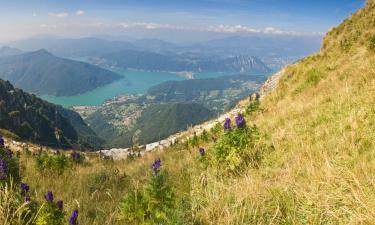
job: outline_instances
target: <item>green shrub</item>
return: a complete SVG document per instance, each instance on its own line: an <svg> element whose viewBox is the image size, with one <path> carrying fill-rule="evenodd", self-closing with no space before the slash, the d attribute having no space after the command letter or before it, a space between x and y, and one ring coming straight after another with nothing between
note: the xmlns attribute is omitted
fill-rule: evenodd
<svg viewBox="0 0 375 225"><path fill-rule="evenodd" d="M56 173L61 175L65 170L71 166L71 165L68 158L63 154L55 155L49 155L46 153L42 153L34 158L35 167L40 171L43 172L47 172Z"/></svg>
<svg viewBox="0 0 375 225"><path fill-rule="evenodd" d="M258 167L261 161L262 155L262 148L257 146L257 142L259 135L257 127L253 126L254 127L235 128L237 129L230 130L224 133L213 146L212 153L214 154L215 164L220 168L224 168L228 171L235 172L247 165L251 165L253 167Z"/></svg>
<svg viewBox="0 0 375 225"><path fill-rule="evenodd" d="M63 225L67 223L64 219L65 216L63 210L58 208L56 203L52 201L51 202L47 202L42 205L38 212L35 222L36 225Z"/></svg>
<svg viewBox="0 0 375 225"><path fill-rule="evenodd" d="M250 115L254 112L258 110L260 106L260 102L257 100L253 100L255 101L251 101L247 106L245 112L248 115Z"/></svg>
<svg viewBox="0 0 375 225"><path fill-rule="evenodd" d="M127 194L121 202L120 205L121 216L123 220L130 224L176 224L175 218L176 212L175 213L176 202L174 192L170 185L168 183L166 173L161 172L151 178L149 182L143 190L136 189Z"/></svg>

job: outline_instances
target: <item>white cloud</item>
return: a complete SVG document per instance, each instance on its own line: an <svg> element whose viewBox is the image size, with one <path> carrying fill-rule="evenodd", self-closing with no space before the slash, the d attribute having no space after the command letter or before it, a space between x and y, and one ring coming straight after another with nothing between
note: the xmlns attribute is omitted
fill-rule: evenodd
<svg viewBox="0 0 375 225"><path fill-rule="evenodd" d="M83 16L85 13L86 12L82 10L78 10L76 13L77 16Z"/></svg>
<svg viewBox="0 0 375 225"><path fill-rule="evenodd" d="M62 18L67 17L70 15L66 12L62 12L58 13L48 13L49 16L53 17Z"/></svg>
<svg viewBox="0 0 375 225"><path fill-rule="evenodd" d="M148 22L123 22L116 25L113 25L113 27L120 27L125 29L132 28L141 28L150 30L161 29L184 30L198 31L205 32L229 33L261 33L265 34L284 35L293 35L297 36L306 35L322 35L319 33L307 33L292 31L283 30L272 27L267 27L258 29L239 24L235 25L223 25L225 24L199 27L193 27L183 26L168 24L163 24Z"/></svg>
<svg viewBox="0 0 375 225"><path fill-rule="evenodd" d="M37 13L33 12L32 16L35 17L37 16Z"/></svg>

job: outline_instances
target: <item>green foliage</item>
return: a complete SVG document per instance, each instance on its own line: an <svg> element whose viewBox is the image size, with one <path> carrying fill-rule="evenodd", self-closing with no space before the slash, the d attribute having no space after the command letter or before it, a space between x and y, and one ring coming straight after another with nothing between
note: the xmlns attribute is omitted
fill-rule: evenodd
<svg viewBox="0 0 375 225"><path fill-rule="evenodd" d="M260 105L260 102L257 100L253 100L255 101L251 101L247 106L245 112L248 115L250 115L259 109Z"/></svg>
<svg viewBox="0 0 375 225"><path fill-rule="evenodd" d="M257 168L260 164L262 157L263 149L257 145L257 141L259 137L259 133L257 128L255 125L252 127L238 128L230 130L224 133L213 146L211 152L213 152L214 156L215 163L219 168L223 168L230 172L237 172L242 168L247 165Z"/></svg>
<svg viewBox="0 0 375 225"><path fill-rule="evenodd" d="M126 195L120 204L120 208L122 217L125 221L131 224L176 224L172 221L175 215L174 209L175 211L176 201L174 192L170 185L168 185L167 175L161 171L160 173L152 177L149 182L147 186L141 191L136 190L132 191Z"/></svg>
<svg viewBox="0 0 375 225"><path fill-rule="evenodd" d="M369 39L369 48L372 50L374 50L375 48L375 35L373 36Z"/></svg>
<svg viewBox="0 0 375 225"><path fill-rule="evenodd" d="M308 71L307 72L305 81L299 86L295 89L294 94L296 94L300 93L307 88L315 86L317 86L319 83L324 77L323 73L320 70L316 69L312 69Z"/></svg>
<svg viewBox="0 0 375 225"><path fill-rule="evenodd" d="M62 225L66 224L65 220L64 219L65 216L63 210L59 209L56 204L55 202L45 202L40 208L38 212L37 216L35 220L35 225Z"/></svg>
<svg viewBox="0 0 375 225"><path fill-rule="evenodd" d="M7 177L4 181L0 180L0 185L5 183L5 182L9 183L11 179L15 184L18 184L20 180L19 168L19 164L18 159L14 156L10 149L8 149L4 147L0 147L0 159L4 161L5 161L7 168Z"/></svg>
<svg viewBox="0 0 375 225"><path fill-rule="evenodd" d="M38 171L43 172L55 173L61 175L65 170L71 166L71 163L70 163L68 158L63 154L53 155L49 155L46 153L42 153L34 158L34 160L35 166Z"/></svg>
<svg viewBox="0 0 375 225"><path fill-rule="evenodd" d="M315 69L311 69L313 70L310 70L307 74L306 84L308 85L312 85L315 86L319 83L322 78L322 74L319 70Z"/></svg>

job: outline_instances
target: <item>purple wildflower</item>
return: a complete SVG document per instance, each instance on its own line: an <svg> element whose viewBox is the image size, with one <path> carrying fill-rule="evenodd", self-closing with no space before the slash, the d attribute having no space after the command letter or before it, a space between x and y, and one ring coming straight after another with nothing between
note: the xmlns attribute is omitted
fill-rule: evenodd
<svg viewBox="0 0 375 225"><path fill-rule="evenodd" d="M242 114L238 114L238 115L235 119L236 124L238 128L244 128L246 126L246 122Z"/></svg>
<svg viewBox="0 0 375 225"><path fill-rule="evenodd" d="M80 159L81 156L79 152L73 151L71 154L72 159L76 160Z"/></svg>
<svg viewBox="0 0 375 225"><path fill-rule="evenodd" d="M226 118L224 124L224 131L230 130L231 128L231 122L230 118Z"/></svg>
<svg viewBox="0 0 375 225"><path fill-rule="evenodd" d="M161 166L161 162L160 158L156 160L155 160L153 164L152 163L153 175L156 176L158 171Z"/></svg>
<svg viewBox="0 0 375 225"><path fill-rule="evenodd" d="M76 208L72 213L69 220L69 224L72 225L77 225L78 223L77 218L78 220L78 211Z"/></svg>
<svg viewBox="0 0 375 225"><path fill-rule="evenodd" d="M7 155L10 160L13 156L13 153L9 148L7 151Z"/></svg>
<svg viewBox="0 0 375 225"><path fill-rule="evenodd" d="M204 156L205 154L205 149L203 148L199 148L199 152L200 156Z"/></svg>
<svg viewBox="0 0 375 225"><path fill-rule="evenodd" d="M8 169L6 161L5 161L1 159L0 160L0 180L5 180L7 177Z"/></svg>
<svg viewBox="0 0 375 225"><path fill-rule="evenodd" d="M21 194L22 196L26 196L27 192L28 194L29 189L29 185L28 185L25 183L21 183L20 186L21 190Z"/></svg>
<svg viewBox="0 0 375 225"><path fill-rule="evenodd" d="M63 210L63 201L62 200L58 200L56 203L58 209Z"/></svg>
<svg viewBox="0 0 375 225"><path fill-rule="evenodd" d="M46 201L48 202L52 202L54 200L53 193L50 191L49 191L44 195L46 196L44 196Z"/></svg>
<svg viewBox="0 0 375 225"><path fill-rule="evenodd" d="M5 142L3 137L1 135L0 138L0 147L4 147L4 142Z"/></svg>

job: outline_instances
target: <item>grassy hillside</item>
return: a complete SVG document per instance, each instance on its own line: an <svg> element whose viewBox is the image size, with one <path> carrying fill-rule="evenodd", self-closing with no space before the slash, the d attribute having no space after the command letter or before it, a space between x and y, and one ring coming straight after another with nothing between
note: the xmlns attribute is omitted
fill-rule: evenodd
<svg viewBox="0 0 375 225"><path fill-rule="evenodd" d="M240 116L224 133L222 123L206 134L191 139L186 143L173 146L165 151L148 154L140 159L114 162L97 160L94 156L87 164L80 164L56 178L56 173L48 177L40 173L33 164L31 157L22 155L21 162L24 167L20 173L33 190L38 190L30 197L40 202L44 201L41 193L51 189L67 203L64 212L71 212L75 207L80 209L79 224L362 224L375 224L374 184L375 162L374 158L375 90L375 40L375 0L370 0L364 8L350 17L342 24L328 33L320 52L286 68L277 89L263 99L261 103L245 101L241 103L246 109L246 126ZM161 166L154 159L161 158Z"/></svg>
<svg viewBox="0 0 375 225"><path fill-rule="evenodd" d="M3 57L0 58L0 78L8 80L17 87L32 93L42 95L47 95L64 96L80 94L112 82L115 80L120 78L120 76L112 72L89 64L61 58L55 56L44 50L38 50L40 51L26 53L18 55Z"/></svg>

